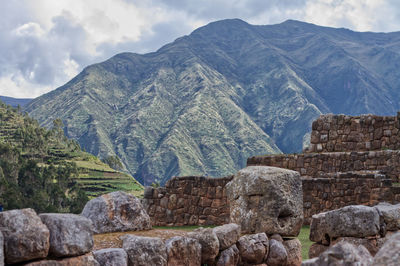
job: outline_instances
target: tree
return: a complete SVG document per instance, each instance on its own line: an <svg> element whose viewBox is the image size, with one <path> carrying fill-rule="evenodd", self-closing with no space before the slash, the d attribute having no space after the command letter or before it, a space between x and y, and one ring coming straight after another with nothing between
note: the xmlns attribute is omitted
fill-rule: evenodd
<svg viewBox="0 0 400 266"><path fill-rule="evenodd" d="M119 157L115 155L116 156L108 156L102 160L103 162L107 164L112 168L116 170L122 170L123 168L122 162L121 161Z"/></svg>

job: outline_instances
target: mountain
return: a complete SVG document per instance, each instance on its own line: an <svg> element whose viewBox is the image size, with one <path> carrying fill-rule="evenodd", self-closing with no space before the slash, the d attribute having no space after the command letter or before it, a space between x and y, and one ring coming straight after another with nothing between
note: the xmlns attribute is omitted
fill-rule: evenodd
<svg viewBox="0 0 400 266"><path fill-rule="evenodd" d="M292 20L280 24L263 26L252 25L237 19L213 22L196 30L189 35L182 37L152 53L145 54L125 53L119 54L102 63L89 66L67 84L30 102L26 107L27 111L43 125L49 126L57 116L63 120L66 135L77 140L88 151L98 156L118 155L127 169L143 184L149 184L155 180L163 183L173 175L190 175L205 174L216 176L231 174L245 165L246 157L258 154L301 151L303 139L310 129L311 122L322 113L344 113L354 115L364 113L373 113L381 115L394 114L400 106L400 80L399 75L400 33L363 33L342 29L329 28Z"/></svg>
<svg viewBox="0 0 400 266"><path fill-rule="evenodd" d="M23 107L29 103L32 99L28 98L15 98L4 96L0 96L0 100L4 103L13 107L17 107L18 105L22 107Z"/></svg>

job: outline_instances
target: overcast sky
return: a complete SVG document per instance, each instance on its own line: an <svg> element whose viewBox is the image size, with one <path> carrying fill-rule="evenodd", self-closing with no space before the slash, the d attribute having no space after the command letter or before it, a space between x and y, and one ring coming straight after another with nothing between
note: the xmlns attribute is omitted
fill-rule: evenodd
<svg viewBox="0 0 400 266"><path fill-rule="evenodd" d="M400 1L396 0L186 0L14 0L0 0L0 95L16 97L35 97L61 86L81 71L85 66L102 61L118 53L127 51L141 53L155 51L163 45L212 21L229 18L240 18L252 24L276 24L291 18L325 26L344 27L358 31L400 31Z"/></svg>

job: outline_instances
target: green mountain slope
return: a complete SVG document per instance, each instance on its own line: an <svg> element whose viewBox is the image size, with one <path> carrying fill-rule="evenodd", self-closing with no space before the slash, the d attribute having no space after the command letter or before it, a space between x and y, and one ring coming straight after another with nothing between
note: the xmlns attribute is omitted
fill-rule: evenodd
<svg viewBox="0 0 400 266"><path fill-rule="evenodd" d="M87 196L92 197L105 193L118 190L122 190L137 194L141 192L143 188L139 183L128 174L114 170L94 156L81 150L77 141L67 139L64 135L62 129L56 126L49 130L39 127L37 121L0 102L0 143L7 153L16 153L20 158L20 162L31 162L44 169L48 167L60 167L71 166L74 170L71 172L70 181L77 190L82 190ZM8 180L13 178L18 179L18 177L10 173L4 177ZM34 184L41 181L33 179ZM15 173L18 175L19 168Z"/></svg>
<svg viewBox="0 0 400 266"><path fill-rule="evenodd" d="M88 151L98 156L118 155L128 171L142 183L149 184L155 180L164 182L173 175L204 174L215 176L227 175L244 166L246 157L262 153L297 152L301 150L304 135L308 133L312 120L321 114L330 112L356 115L361 113L392 114L400 107L400 82L398 68L400 49L400 33L362 33L341 29L323 27L296 21L287 21L281 24L266 26L254 26L240 20L235 19L215 22L200 28L152 53L142 55L131 53L119 54L104 62L87 67L75 78L63 86L34 100L26 107L27 111L43 125L49 126L57 116L63 120L66 135L77 140Z"/></svg>

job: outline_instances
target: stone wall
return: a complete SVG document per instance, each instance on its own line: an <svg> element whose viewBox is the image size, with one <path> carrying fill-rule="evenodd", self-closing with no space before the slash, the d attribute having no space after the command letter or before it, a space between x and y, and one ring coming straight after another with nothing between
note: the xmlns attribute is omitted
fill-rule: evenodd
<svg viewBox="0 0 400 266"><path fill-rule="evenodd" d="M361 151L366 151L388 149L395 150L400 149L400 138L399 123L400 113L395 117L370 115L372 114L358 116L336 115L324 115L313 122L310 145L306 152L326 152Z"/></svg>
<svg viewBox="0 0 400 266"><path fill-rule="evenodd" d="M317 177L322 177L328 173L355 171L368 170L377 170L383 172L394 181L398 183L400 172L400 150L382 150L380 151L368 151L346 152L312 153L295 154L275 155L257 156L248 158L247 165L262 165L278 167L298 171L302 176Z"/></svg>
<svg viewBox="0 0 400 266"><path fill-rule="evenodd" d="M174 226L191 225L221 225L229 222L229 208L225 191L225 185L233 178L232 176L220 178L212 178L196 176L190 176L186 177L175 177L169 180L164 187L157 188L147 187L144 194L143 204L152 221L153 225L157 226L176 225Z"/></svg>

